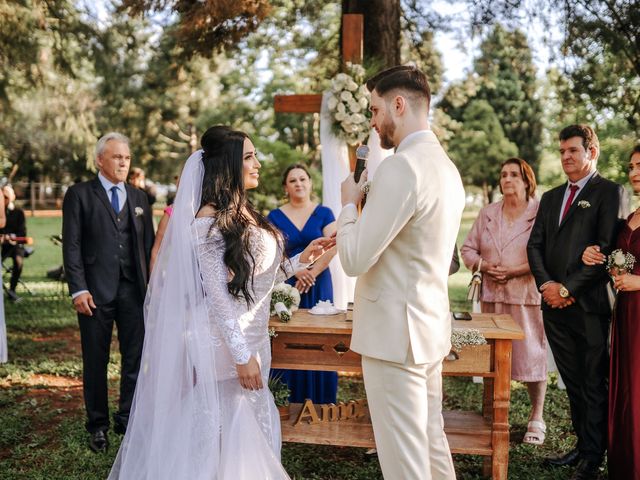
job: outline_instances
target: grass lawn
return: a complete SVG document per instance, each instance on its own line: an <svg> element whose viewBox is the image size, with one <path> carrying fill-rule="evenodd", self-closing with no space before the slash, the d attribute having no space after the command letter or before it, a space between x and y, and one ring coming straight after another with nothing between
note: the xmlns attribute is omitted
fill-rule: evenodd
<svg viewBox="0 0 640 480"><path fill-rule="evenodd" d="M24 301L17 303L5 302L10 362L0 366L0 479L5 480L32 479L61 480L78 479L89 480L106 478L118 448L119 437L110 434L111 448L107 454L97 455L87 449L81 383L81 362L77 322L64 286L46 279L45 272L61 263L61 249L49 241L48 236L61 232L60 218L29 218L28 223L29 232L36 240L34 255L26 260L23 277L33 295L17 288ZM512 399L510 415L511 439L509 479L569 479L571 469L546 469L541 462L542 456L570 449L576 441L571 432L566 393L557 389L553 375L544 407L548 431L544 447L525 446L520 443L525 430L529 406L526 388L521 384L512 381ZM376 458L367 458L364 449L296 444L283 444L283 464L293 479L373 480L382 478ZM445 407L479 411L482 385L474 384L469 379L446 377L444 387ZM469 273L464 267L449 281L452 309L469 310L465 299ZM481 479L482 457L467 455L455 455L454 460L459 479ZM340 378L339 395L341 400L360 397L363 391L362 378L345 376ZM114 408L119 376L117 348L114 341L109 372L112 407ZM473 215L467 215L464 220L460 236L461 243L473 220Z"/></svg>

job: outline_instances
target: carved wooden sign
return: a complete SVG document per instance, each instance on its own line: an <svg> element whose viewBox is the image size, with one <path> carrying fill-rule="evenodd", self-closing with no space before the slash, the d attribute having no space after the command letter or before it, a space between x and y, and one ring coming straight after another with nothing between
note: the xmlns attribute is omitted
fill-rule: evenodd
<svg viewBox="0 0 640 480"><path fill-rule="evenodd" d="M316 407L310 399L306 399L299 414L293 426L295 426L304 421L305 423L312 424L341 421L368 416L368 404L366 399L352 400L346 403L340 402L337 404L321 404Z"/></svg>

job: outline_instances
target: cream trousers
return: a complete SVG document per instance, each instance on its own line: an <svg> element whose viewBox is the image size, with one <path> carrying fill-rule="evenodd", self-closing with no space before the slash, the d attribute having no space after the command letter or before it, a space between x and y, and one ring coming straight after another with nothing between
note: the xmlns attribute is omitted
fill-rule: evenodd
<svg viewBox="0 0 640 480"><path fill-rule="evenodd" d="M448 443L444 431L444 424L442 414L442 363L416 365L410 351L405 365L362 356L362 364L365 386L375 437L376 447L384 478L388 480L455 480L455 473Z"/></svg>

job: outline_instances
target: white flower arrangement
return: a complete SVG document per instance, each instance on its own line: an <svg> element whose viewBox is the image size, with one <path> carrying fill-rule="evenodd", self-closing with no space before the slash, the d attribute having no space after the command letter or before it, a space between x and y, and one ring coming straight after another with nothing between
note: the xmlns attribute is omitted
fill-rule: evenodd
<svg viewBox="0 0 640 480"><path fill-rule="evenodd" d="M144 213L143 208L138 206L134 208L134 213L136 217L142 216Z"/></svg>
<svg viewBox="0 0 640 480"><path fill-rule="evenodd" d="M633 254L626 252L626 253L619 249L615 249L607 258L607 269L611 271L613 269L617 270L618 274L629 272L633 270L636 260Z"/></svg>
<svg viewBox="0 0 640 480"><path fill-rule="evenodd" d="M452 351L456 352L460 352L464 346L483 345L487 343L485 338L478 329L470 328L466 329L452 329L451 337Z"/></svg>
<svg viewBox="0 0 640 480"><path fill-rule="evenodd" d="M277 315L282 322L287 322L291 319L292 313L296 311L300 303L300 293L296 288L283 282L274 286L272 291L270 307L271 305L271 315Z"/></svg>
<svg viewBox="0 0 640 480"><path fill-rule="evenodd" d="M346 73L338 73L331 81L330 95L328 99L328 107L333 120L333 129L335 134L352 146L360 144L366 139L370 132L369 121L367 114L369 102L369 93L364 83L365 69L360 65L346 62Z"/></svg>
<svg viewBox="0 0 640 480"><path fill-rule="evenodd" d="M578 206L584 209L592 207L591 206L590 202L585 200L581 200L578 202Z"/></svg>
<svg viewBox="0 0 640 480"><path fill-rule="evenodd" d="M372 181L368 180L360 187L361 192L365 195L368 195L371 187L371 182Z"/></svg>

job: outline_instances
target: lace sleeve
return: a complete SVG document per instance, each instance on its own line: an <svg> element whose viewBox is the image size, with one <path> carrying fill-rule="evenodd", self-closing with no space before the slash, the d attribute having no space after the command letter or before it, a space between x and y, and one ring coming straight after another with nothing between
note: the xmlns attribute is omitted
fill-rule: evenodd
<svg viewBox="0 0 640 480"><path fill-rule="evenodd" d="M282 268L278 268L275 284L280 283L286 280L294 275L298 271L306 268L312 264L308 263L303 263L299 261L301 253L290 258L284 258L282 262Z"/></svg>
<svg viewBox="0 0 640 480"><path fill-rule="evenodd" d="M238 323L234 305L234 300L227 288L228 270L223 260L224 250L224 241L218 231L214 231L213 235L208 236L199 246L198 252L200 268L210 321L216 324L236 364L245 364L249 361L251 354L242 331Z"/></svg>

